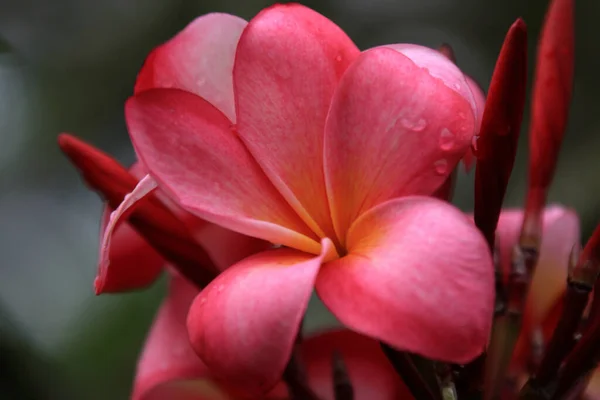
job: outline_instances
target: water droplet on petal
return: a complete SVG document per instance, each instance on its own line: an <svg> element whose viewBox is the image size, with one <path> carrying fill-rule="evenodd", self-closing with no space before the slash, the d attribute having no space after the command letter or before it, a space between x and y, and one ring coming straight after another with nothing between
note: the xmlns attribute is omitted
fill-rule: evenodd
<svg viewBox="0 0 600 400"><path fill-rule="evenodd" d="M466 118L466 114L463 112L459 112L458 115L459 118L463 120L467 119Z"/></svg>
<svg viewBox="0 0 600 400"><path fill-rule="evenodd" d="M452 85L455 90L460 91L461 89L461 84L457 82Z"/></svg>
<svg viewBox="0 0 600 400"><path fill-rule="evenodd" d="M225 286L223 284L219 284L216 289L217 291L217 293L221 293L224 289Z"/></svg>
<svg viewBox="0 0 600 400"><path fill-rule="evenodd" d="M202 306L206 303L206 299L205 297L201 297L199 300L199 305Z"/></svg>
<svg viewBox="0 0 600 400"><path fill-rule="evenodd" d="M206 78L205 77L201 77L196 80L196 84L198 87L202 87L206 82Z"/></svg>
<svg viewBox="0 0 600 400"><path fill-rule="evenodd" d="M455 138L453 133L447 128L443 128L440 134L440 148L445 151L447 151L451 150L454 146L455 142Z"/></svg>
<svg viewBox="0 0 600 400"><path fill-rule="evenodd" d="M337 62L341 62L342 61L342 57L341 55L337 55L335 58L336 63Z"/></svg>
<svg viewBox="0 0 600 400"><path fill-rule="evenodd" d="M438 175L443 175L447 173L448 167L448 163L446 159L441 159L434 162L434 166L436 173L440 174Z"/></svg>
<svg viewBox="0 0 600 400"><path fill-rule="evenodd" d="M425 119L421 118L417 120L409 118L402 118L401 121L402 126L406 128L415 132L419 132L423 131L426 127L427 126L427 122Z"/></svg>

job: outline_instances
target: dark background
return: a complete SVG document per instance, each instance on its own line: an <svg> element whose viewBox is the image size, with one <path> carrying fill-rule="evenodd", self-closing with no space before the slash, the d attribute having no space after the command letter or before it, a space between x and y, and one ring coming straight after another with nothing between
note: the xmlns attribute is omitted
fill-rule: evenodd
<svg viewBox="0 0 600 400"><path fill-rule="evenodd" d="M73 132L129 164L134 158L124 125L123 103L132 92L135 76L149 51L184 27L193 17L212 11L228 12L248 19L272 2L256 0L193 1L181 0L0 0L0 399L126 399L141 344L164 289L164 282L145 292L130 295L93 297L93 289L101 200L86 190L55 144L58 132ZM446 41L454 47L460 66L486 88L506 30L517 17L523 16L529 26L530 72L533 66L537 38L547 0L316 0L303 2L337 22L362 49L385 43L410 42L435 47ZM587 237L600 218L600 101L598 25L600 1L578 0L576 8L576 70L574 94L568 129L550 199L576 209L582 220L583 238ZM509 206L521 205L526 180L527 114L520 150L506 201ZM472 175L460 175L455 201L466 212L472 207ZM310 312L309 329L331 320L324 311Z"/></svg>

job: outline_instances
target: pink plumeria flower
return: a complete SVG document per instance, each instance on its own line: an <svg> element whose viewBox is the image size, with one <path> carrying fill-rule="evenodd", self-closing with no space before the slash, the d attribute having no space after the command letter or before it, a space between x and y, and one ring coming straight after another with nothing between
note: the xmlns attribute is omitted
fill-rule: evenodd
<svg viewBox="0 0 600 400"><path fill-rule="evenodd" d="M129 198L135 200L154 189L153 181L183 208L201 218L240 233L280 244L284 247L254 255L229 268L200 293L191 307L187 325L193 347L214 374L250 393L261 393L276 384L285 366L313 289L338 319L353 330L396 347L436 359L461 363L476 357L487 344L493 306L493 267L485 241L466 216L448 203L428 197L442 185L470 145L479 124L481 111L462 72L440 52L415 45L391 45L360 52L340 28L323 16L300 5L291 4L268 7L248 23L232 15L212 14L195 19L184 31L152 52L139 76L135 95L126 105L127 124L137 154L150 173ZM116 212L125 214L132 201Z"/></svg>
<svg viewBox="0 0 600 400"><path fill-rule="evenodd" d="M138 363L137 371L131 400L229 400L249 398L217 378L200 359L189 344L185 323L188 309L198 291L193 285L178 276L173 276L170 283L169 294L158 312ZM357 400L377 400L411 399L412 397L387 360L376 341L352 332L343 330L334 330L309 337L300 345L299 354L305 367L310 388L323 400L333 399L332 360L334 352L338 352L343 360ZM282 400L288 398L285 385L279 384L263 399Z"/></svg>

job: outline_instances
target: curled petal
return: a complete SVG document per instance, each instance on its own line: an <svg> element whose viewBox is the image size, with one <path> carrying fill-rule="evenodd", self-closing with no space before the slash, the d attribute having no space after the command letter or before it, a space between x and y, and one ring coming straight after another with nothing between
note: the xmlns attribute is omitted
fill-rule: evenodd
<svg viewBox="0 0 600 400"><path fill-rule="evenodd" d="M110 288L104 286L108 283L115 284L113 280L108 280L109 274L110 257L112 247L113 231L128 218L135 209L136 204L155 189L157 186L153 178L147 174L137 185L131 193L125 196L124 200L115 211L110 214L106 227L103 231L103 235L100 252L99 271L94 283L96 294L98 294L110 291ZM143 279L155 278L157 273L155 264L142 264L134 263L139 268L149 268L146 273L141 273L131 270L132 274L125 274L126 270L117 271L117 274L111 274L112 277L117 276L119 280L133 280L132 284L136 287L140 287L139 279L146 277ZM119 282L119 290L125 290L124 282Z"/></svg>
<svg viewBox="0 0 600 400"><path fill-rule="evenodd" d="M187 324L192 346L213 372L225 381L236 387L243 388L249 394L261 394L273 387L280 377L287 362L312 291L315 279L324 258L330 257L333 250L331 241L324 239L321 254L316 256L290 249L280 249L263 252L248 258L226 270L201 292L192 304Z"/></svg>
<svg viewBox="0 0 600 400"><path fill-rule="evenodd" d="M231 121L235 122L235 109L233 94L232 72L236 48L240 36L247 23L244 19L231 15L219 13L211 13L197 18L182 31L170 40L152 51L138 75L135 88L135 93L154 88L175 88L184 90L194 93L207 100L227 116Z"/></svg>
<svg viewBox="0 0 600 400"><path fill-rule="evenodd" d="M338 353L346 367L356 400L368 400L375 399L379 400L412 399L412 396L383 353L378 342L351 331L340 330L321 333L307 339L301 345L302 359L306 366L308 378L311 386L319 397L326 400L333 400L332 363L334 353Z"/></svg>
<svg viewBox="0 0 600 400"><path fill-rule="evenodd" d="M164 259L126 222L112 227L112 231L107 228L112 209L106 208L103 214L100 238L101 243L108 242L107 248L101 248L101 258L96 285L96 293L107 293L128 291L148 286L156 280L161 272L165 263ZM104 238L108 235L112 235L112 238ZM105 267L110 264L110 268Z"/></svg>
<svg viewBox="0 0 600 400"><path fill-rule="evenodd" d="M323 135L326 116L334 90L343 72L359 53L358 49L341 29L325 17L299 4L274 5L263 11L250 21L239 42L234 69L234 83L239 135L262 168L285 198L311 228L320 236L334 237L327 200L323 176Z"/></svg>
<svg viewBox="0 0 600 400"><path fill-rule="evenodd" d="M540 249L539 258L532 282L524 319L524 330L529 331L531 326L540 326L565 289L570 254L574 246L579 246L580 241L579 232L579 221L576 213L568 209L558 206L552 206L545 209L543 215L543 222L542 241ZM506 280L510 269L511 254L514 248L518 243L524 213L520 210L507 210L502 212L498 224L497 235L501 261Z"/></svg>
<svg viewBox="0 0 600 400"><path fill-rule="evenodd" d="M460 363L468 362L481 353L487 344L493 314L494 276L491 256L484 239L464 214L446 202L426 197L408 197L389 201L369 210L354 223L348 235L348 255L324 265L318 277L316 287L319 297L339 320L353 330L387 343L396 348L420 354L429 358Z"/></svg>
<svg viewBox="0 0 600 400"><path fill-rule="evenodd" d="M314 235L299 218L271 184L234 132L230 123L225 116L203 99L190 93L174 89L154 89L140 93L128 101L126 108L127 122L134 146L140 158L163 189L184 208L207 220L238 232L314 253L319 253L319 243L310 237Z"/></svg>
<svg viewBox="0 0 600 400"><path fill-rule="evenodd" d="M331 210L337 234L343 236L352 222L361 214L380 203L396 197L415 194L430 195L444 182L471 143L475 124L470 104L463 97L399 52L386 48L376 48L365 52L350 66L336 91L327 120L325 144L325 172ZM438 55L445 63L452 64L444 56Z"/></svg>

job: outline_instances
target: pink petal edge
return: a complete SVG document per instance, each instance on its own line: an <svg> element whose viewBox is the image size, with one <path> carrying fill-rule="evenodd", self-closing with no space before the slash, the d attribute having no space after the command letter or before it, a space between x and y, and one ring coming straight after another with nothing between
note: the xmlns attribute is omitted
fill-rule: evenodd
<svg viewBox="0 0 600 400"><path fill-rule="evenodd" d="M340 259L324 264L317 279L316 287L318 295L335 316L345 325L358 332L389 344L398 349L416 353L430 358L459 363L468 362L481 353L487 344L492 319L494 295L494 276L491 256L483 237L465 215L446 202L426 197L407 197L386 202L365 213L353 224L348 235L348 255Z"/></svg>
<svg viewBox="0 0 600 400"><path fill-rule="evenodd" d="M132 192L125 197L123 201L115 211L111 213L102 239L98 275L95 280L94 285L96 294L103 293L109 272L108 271L110 264L110 254L113 232L117 229L119 225L125 221L130 214L134 211L136 203L138 202L151 192L156 189L157 185L153 178L147 175L140 180Z"/></svg>
<svg viewBox="0 0 600 400"><path fill-rule="evenodd" d="M362 53L346 72L336 91L327 120L325 142L325 174L331 210L336 231L343 242L348 228L357 217L372 207L391 199L408 195L431 195L441 186L470 145L475 127L470 105L463 97L402 54L389 48L375 48ZM452 64L442 56L446 63Z"/></svg>
<svg viewBox="0 0 600 400"><path fill-rule="evenodd" d="M278 4L264 10L251 20L240 39L234 67L234 87L238 121L237 129L241 138L274 185L309 227L320 237L335 238L328 206L323 174L323 138L325 121L334 91L342 74L359 53L358 49L343 31L329 19L306 7L298 4Z"/></svg>
<svg viewBox="0 0 600 400"><path fill-rule="evenodd" d="M176 88L185 90L204 98L227 116L232 122L236 122L232 75L235 54L240 35L248 23L240 18L232 15L220 13L212 13L198 17L174 37L164 44L156 48L148 57L137 78L135 89L135 93L155 88Z"/></svg>
<svg viewBox="0 0 600 400"><path fill-rule="evenodd" d="M162 189L185 209L206 220L241 233L316 254L320 252L320 246L314 235L274 188L232 129L230 122L223 114L203 99L190 93L175 89L153 89L141 93L129 99L126 106L126 118L131 138L138 155Z"/></svg>
<svg viewBox="0 0 600 400"><path fill-rule="evenodd" d="M263 394L277 383L289 358L314 285L315 278L324 259L330 259L335 251L330 240L323 239L321 255L315 256L290 249L281 249L266 251L245 259L225 271L200 293L193 303L189 313L187 325L193 348L216 375L233 386L243 389L249 394Z"/></svg>

